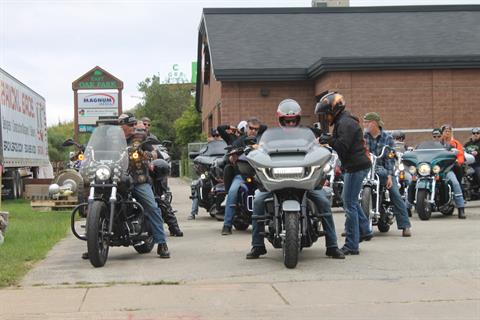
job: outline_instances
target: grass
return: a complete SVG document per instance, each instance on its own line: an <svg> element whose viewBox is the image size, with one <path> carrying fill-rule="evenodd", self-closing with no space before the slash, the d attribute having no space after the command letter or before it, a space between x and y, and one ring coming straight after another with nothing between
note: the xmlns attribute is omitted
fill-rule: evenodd
<svg viewBox="0 0 480 320"><path fill-rule="evenodd" d="M37 212L32 210L28 201L22 200L8 201L2 201L2 211L9 211L9 223L6 232L5 242L0 248L0 287L16 285L19 281L37 261L44 259L49 250L60 240L65 237L69 228L70 215L66 212L60 212L56 211L48 212Z"/></svg>

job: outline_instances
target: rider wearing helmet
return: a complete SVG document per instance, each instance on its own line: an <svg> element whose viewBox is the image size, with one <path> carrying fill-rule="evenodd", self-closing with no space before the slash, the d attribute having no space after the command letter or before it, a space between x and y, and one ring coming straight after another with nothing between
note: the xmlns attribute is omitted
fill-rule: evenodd
<svg viewBox="0 0 480 320"><path fill-rule="evenodd" d="M317 210L322 216L321 220L323 228L325 232L326 249L326 255L336 259L344 259L346 255L338 248L333 217L331 211L331 205L324 190L320 188L313 190L308 193L309 198L315 203ZM301 107L295 100L289 99L282 100L277 109L277 117L280 126L284 128L299 127L301 119ZM250 259L255 259L267 253L264 243L264 222L256 219L252 219L252 248L245 258ZM273 195L269 192L256 191L254 200L253 211L253 216L263 216L265 209L265 200Z"/></svg>
<svg viewBox="0 0 480 320"><path fill-rule="evenodd" d="M342 250L346 255L350 254L354 255L359 254L359 244L360 240L366 240L372 238L372 231L370 228L369 222L361 208L359 200L359 196L362 186L362 182L367 175L371 166L370 160L367 154L363 132L358 119L345 110L346 103L342 95L335 92L325 94L316 105L315 112L319 117L323 133L319 141L323 144L329 144L337 153L342 164L342 168L344 172L344 191L342 195L346 218L345 226L346 232L346 240ZM334 126L332 135L328 134L329 126Z"/></svg>
<svg viewBox="0 0 480 320"><path fill-rule="evenodd" d="M300 125L301 115L301 108L299 104L295 100L291 99L286 99L281 101L277 109L277 116L278 122L281 127L296 127Z"/></svg>

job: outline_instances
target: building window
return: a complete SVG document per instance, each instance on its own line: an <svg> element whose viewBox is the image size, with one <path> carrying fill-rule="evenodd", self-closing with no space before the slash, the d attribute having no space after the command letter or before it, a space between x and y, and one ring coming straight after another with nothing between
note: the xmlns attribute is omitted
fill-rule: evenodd
<svg viewBox="0 0 480 320"><path fill-rule="evenodd" d="M209 84L210 78L211 66L210 55L208 45L205 44L204 46L203 55L203 81L205 85Z"/></svg>

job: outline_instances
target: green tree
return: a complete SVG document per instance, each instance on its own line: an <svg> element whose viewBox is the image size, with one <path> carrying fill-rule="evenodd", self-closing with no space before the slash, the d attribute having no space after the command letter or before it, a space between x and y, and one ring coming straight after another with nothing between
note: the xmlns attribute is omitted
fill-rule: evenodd
<svg viewBox="0 0 480 320"><path fill-rule="evenodd" d="M180 151L179 141L177 141L176 131L174 127L175 121L180 118L185 110L193 105L194 100L191 94L193 88L193 84L161 84L159 76L153 76L139 83L138 89L143 95L143 101L136 106L133 110L136 117L140 119L141 117L146 116L152 120L151 132L161 140L170 140L174 142L173 157L178 158Z"/></svg>
<svg viewBox="0 0 480 320"><path fill-rule="evenodd" d="M64 141L74 136L73 126L73 122L67 122L63 123L59 123L56 125L52 126L47 129L48 141L48 148L50 161L68 161L69 152L72 151L74 147L63 147L62 145ZM79 137L80 143L84 144L88 141L89 135L81 134Z"/></svg>
<svg viewBox="0 0 480 320"><path fill-rule="evenodd" d="M204 135L202 135L202 130L201 117L195 108L196 107L192 104L182 113L181 117L176 120L174 124L174 128L176 133L176 143L181 146L185 146L189 143L197 141L204 140Z"/></svg>

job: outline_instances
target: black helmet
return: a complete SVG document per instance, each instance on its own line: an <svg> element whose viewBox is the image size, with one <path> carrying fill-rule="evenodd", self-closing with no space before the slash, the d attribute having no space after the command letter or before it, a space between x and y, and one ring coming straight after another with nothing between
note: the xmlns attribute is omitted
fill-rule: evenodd
<svg viewBox="0 0 480 320"><path fill-rule="evenodd" d="M397 130L392 132L392 136L394 140L404 141L406 137L405 133L400 130Z"/></svg>
<svg viewBox="0 0 480 320"><path fill-rule="evenodd" d="M319 115L324 114L331 114L336 118L345 108L345 101L343 96L336 92L332 92L323 96L317 104L315 108L315 114Z"/></svg>
<svg viewBox="0 0 480 320"><path fill-rule="evenodd" d="M277 118L280 126L285 127L287 121L295 120L297 127L300 123L302 110L299 104L295 100L291 99L286 99L281 101L277 109Z"/></svg>

